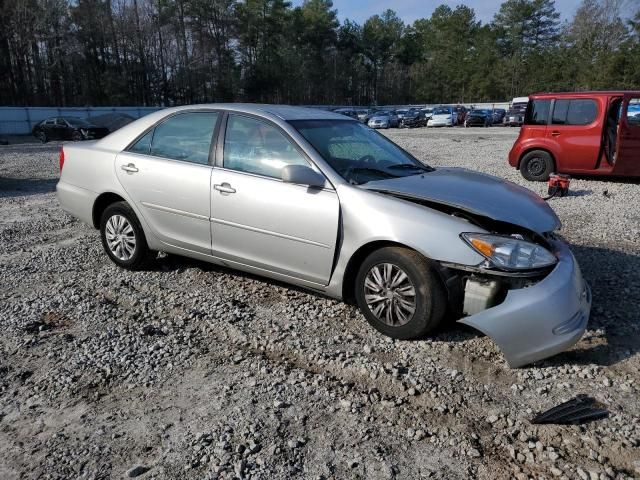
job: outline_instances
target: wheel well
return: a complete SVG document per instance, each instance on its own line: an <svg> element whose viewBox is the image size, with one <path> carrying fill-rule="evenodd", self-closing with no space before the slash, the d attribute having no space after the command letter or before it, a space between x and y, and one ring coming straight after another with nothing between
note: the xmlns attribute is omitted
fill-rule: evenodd
<svg viewBox="0 0 640 480"><path fill-rule="evenodd" d="M529 153L533 152L534 151L541 151L545 152L549 154L553 162L554 166L554 172L557 168L557 165L555 157L551 151L545 148L536 147L532 147L524 151L520 156L518 160L517 170L521 169L520 168L522 159Z"/></svg>
<svg viewBox="0 0 640 480"><path fill-rule="evenodd" d="M110 205L117 202L124 201L122 197L114 193L108 192L102 194L95 200L92 213L92 217L93 225L96 229L100 228L100 220L103 213L106 208Z"/></svg>
<svg viewBox="0 0 640 480"><path fill-rule="evenodd" d="M366 257L374 251L386 247L400 247L414 250L412 248L400 243L389 241L375 241L362 246L353 254L348 263L343 276L342 296L344 301L351 304L355 304L355 282L360 266Z"/></svg>

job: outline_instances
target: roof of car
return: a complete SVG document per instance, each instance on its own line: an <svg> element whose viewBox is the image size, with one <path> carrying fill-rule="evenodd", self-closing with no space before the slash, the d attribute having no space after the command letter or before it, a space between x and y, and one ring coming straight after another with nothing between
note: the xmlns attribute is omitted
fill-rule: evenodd
<svg viewBox="0 0 640 480"><path fill-rule="evenodd" d="M248 113L262 114L266 113L274 115L284 120L305 120L328 119L335 119L344 120L346 116L319 108L300 107L296 106L267 104L239 103L218 103L216 104L205 104L180 107L174 110L181 110L213 108L218 108L233 111Z"/></svg>
<svg viewBox="0 0 640 480"><path fill-rule="evenodd" d="M601 96L622 95L629 94L640 95L640 91L636 91L628 90L630 91L620 90L614 90L610 91L592 91L570 92L541 92L530 95L530 99L532 97L540 98L541 97L562 97L569 96L573 97L590 96Z"/></svg>

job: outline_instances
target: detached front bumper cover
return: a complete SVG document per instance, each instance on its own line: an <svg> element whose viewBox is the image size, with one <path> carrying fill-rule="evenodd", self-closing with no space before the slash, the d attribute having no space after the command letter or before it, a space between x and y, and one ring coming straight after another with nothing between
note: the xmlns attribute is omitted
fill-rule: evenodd
<svg viewBox="0 0 640 480"><path fill-rule="evenodd" d="M474 327L493 339L504 355L509 365L515 368L552 356L569 348L581 338L586 328L591 308L591 293L588 285L584 280L577 262L566 244L556 241L553 245L554 252L558 258L558 262L553 270L542 280L536 284L525 288L509 290L505 299L501 304L460 320L458 322Z"/></svg>

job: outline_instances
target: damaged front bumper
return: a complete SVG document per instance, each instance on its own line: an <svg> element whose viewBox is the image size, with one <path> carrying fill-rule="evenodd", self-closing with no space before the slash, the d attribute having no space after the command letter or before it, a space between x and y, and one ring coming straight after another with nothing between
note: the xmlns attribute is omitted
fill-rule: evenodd
<svg viewBox="0 0 640 480"><path fill-rule="evenodd" d="M503 353L510 367L516 368L551 356L566 350L577 342L582 336L586 328L591 308L591 293L588 285L583 278L577 262L566 244L555 240L552 244L558 262L554 268L544 279L533 285L523 288L509 290L504 300L500 304L460 320L458 322L471 326L492 338Z"/></svg>

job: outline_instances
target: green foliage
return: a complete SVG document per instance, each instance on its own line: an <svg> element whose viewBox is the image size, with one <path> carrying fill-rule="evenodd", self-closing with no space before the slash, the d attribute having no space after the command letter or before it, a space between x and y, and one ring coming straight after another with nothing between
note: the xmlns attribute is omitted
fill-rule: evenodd
<svg viewBox="0 0 640 480"><path fill-rule="evenodd" d="M390 8L366 20L363 25L347 20L340 24L332 0L306 0L296 8L287 0L2 0L3 14L0 18L0 105L169 105L200 102L245 101L302 104L349 104L360 105L504 100L541 90L640 89L640 9L632 16L628 7L639 8L636 0L583 0L571 21L561 23L553 0L507 0L501 4L492 22L482 25L470 7L441 5L428 17L407 25Z"/></svg>

